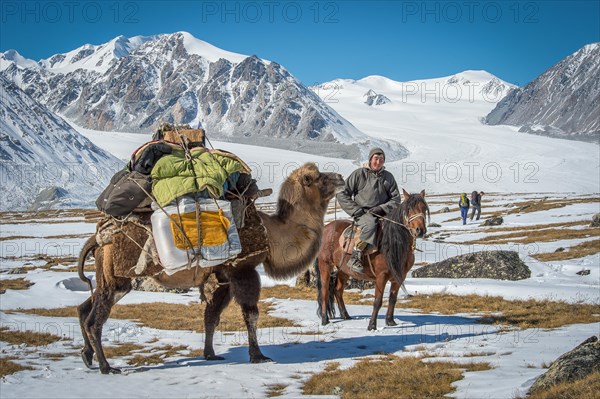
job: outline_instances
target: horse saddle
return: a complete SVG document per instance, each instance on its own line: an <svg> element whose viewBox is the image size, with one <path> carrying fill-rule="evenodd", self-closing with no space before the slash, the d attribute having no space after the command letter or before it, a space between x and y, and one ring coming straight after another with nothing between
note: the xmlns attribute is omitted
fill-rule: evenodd
<svg viewBox="0 0 600 399"><path fill-rule="evenodd" d="M358 234L358 225L352 224L346 228L340 236L339 240L339 244L344 252L347 254L352 254ZM376 247L370 245L363 251L363 255L369 255L380 250Z"/></svg>

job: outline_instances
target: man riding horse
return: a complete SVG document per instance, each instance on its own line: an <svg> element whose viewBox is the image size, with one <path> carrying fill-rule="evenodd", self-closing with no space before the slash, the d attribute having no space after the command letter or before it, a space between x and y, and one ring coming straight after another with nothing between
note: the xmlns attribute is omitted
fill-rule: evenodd
<svg viewBox="0 0 600 399"><path fill-rule="evenodd" d="M369 153L368 163L356 170L347 178L344 191L337 195L337 200L344 211L353 217L358 226L356 243L347 265L356 272L363 273L362 256L363 252L370 244L376 248L377 218L388 213L402 201L394 176L384 168L385 154L381 148L373 148Z"/></svg>

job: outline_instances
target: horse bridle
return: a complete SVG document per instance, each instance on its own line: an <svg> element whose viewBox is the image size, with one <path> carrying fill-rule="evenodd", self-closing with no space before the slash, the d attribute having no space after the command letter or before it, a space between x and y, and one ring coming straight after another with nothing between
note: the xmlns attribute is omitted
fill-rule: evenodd
<svg viewBox="0 0 600 399"><path fill-rule="evenodd" d="M406 219L404 224L407 225L417 218L422 217L425 221L425 214L423 213L419 213L411 216L410 218Z"/></svg>

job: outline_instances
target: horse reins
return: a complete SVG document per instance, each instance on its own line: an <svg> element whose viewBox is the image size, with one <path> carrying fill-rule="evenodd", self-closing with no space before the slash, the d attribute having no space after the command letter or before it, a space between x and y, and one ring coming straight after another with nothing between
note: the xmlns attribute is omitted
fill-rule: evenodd
<svg viewBox="0 0 600 399"><path fill-rule="evenodd" d="M411 222L420 217L422 217L426 222L425 214L421 213L415 214L405 220L404 224L391 219L384 216L375 215L369 211L368 212L381 219L403 227L410 233L413 238L413 244L412 246L415 251L423 252L416 247L416 242L417 236L414 230L405 225Z"/></svg>

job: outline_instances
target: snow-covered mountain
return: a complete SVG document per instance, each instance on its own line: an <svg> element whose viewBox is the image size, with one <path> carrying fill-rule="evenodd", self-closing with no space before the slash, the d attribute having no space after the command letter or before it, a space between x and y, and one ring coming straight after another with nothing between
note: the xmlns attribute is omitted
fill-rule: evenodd
<svg viewBox="0 0 600 399"><path fill-rule="evenodd" d="M76 206L89 205L106 185L114 173L123 166L123 162L98 147L74 130L68 123L34 100L15 85L0 75L0 164L0 176L2 180L2 189L0 193L0 211L24 210L30 208L38 209L59 204Z"/></svg>
<svg viewBox="0 0 600 399"><path fill-rule="evenodd" d="M341 115L371 137L400 141L411 153L400 161L386 163L386 168L394 174L399 184L410 192L425 189L429 192L443 193L482 190L486 192L524 192L565 191L594 193L599 191L598 149L583 143L522 134L514 126L489 126L481 122L513 86L485 71L465 71L451 76L406 82L395 81L381 76L370 76L359 80L339 79L313 87L314 91ZM381 106L370 106L364 103L364 94L370 90L386 96L391 102Z"/></svg>
<svg viewBox="0 0 600 399"><path fill-rule="evenodd" d="M99 46L86 45L67 53L55 55L37 63L4 53L0 69L5 76L49 108L81 126L92 129L110 131L151 132L161 122L189 123L194 126L201 122L209 133L209 137L324 154L359 158L359 148L353 144L362 143L361 152L368 151L369 138L337 113L279 64L253 56L242 55L219 49L183 31L172 34L131 38L119 37ZM407 153L399 143L376 143L388 148L391 157L400 158Z"/></svg>
<svg viewBox="0 0 600 399"><path fill-rule="evenodd" d="M377 93L375 92L371 89L369 89L369 91L362 97L366 97L364 103L370 106L377 105L381 105L386 104L391 102L391 100L385 96Z"/></svg>
<svg viewBox="0 0 600 399"><path fill-rule="evenodd" d="M518 88L509 93L486 117L486 123L493 125L508 125L521 126L521 131L550 136L596 142L600 141L600 42L585 46L561 61L524 87Z"/></svg>
<svg viewBox="0 0 600 399"><path fill-rule="evenodd" d="M383 76L373 75L358 80L346 79L338 79L315 86L310 86L311 89L329 103L335 104L337 99L343 92L357 88L363 88L367 90L362 96L373 98L379 96L387 99L386 103L392 101L390 96L400 96L398 103L410 103L414 101L422 103L447 103L484 101L490 103L497 103L511 90L517 87L502 80L486 71L468 70L451 76L403 82L393 80ZM362 101L368 105L372 105L358 97L356 101Z"/></svg>

